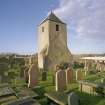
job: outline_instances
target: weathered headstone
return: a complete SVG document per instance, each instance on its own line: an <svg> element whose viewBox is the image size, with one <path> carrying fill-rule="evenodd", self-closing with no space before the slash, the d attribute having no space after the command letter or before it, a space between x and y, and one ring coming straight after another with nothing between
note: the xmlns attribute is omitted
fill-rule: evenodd
<svg viewBox="0 0 105 105"><path fill-rule="evenodd" d="M68 105L79 105L80 104L80 100L78 96L73 92L71 92L68 96Z"/></svg>
<svg viewBox="0 0 105 105"><path fill-rule="evenodd" d="M85 76L87 76L87 70L84 71Z"/></svg>
<svg viewBox="0 0 105 105"><path fill-rule="evenodd" d="M105 78L102 78L101 81L101 83L105 84Z"/></svg>
<svg viewBox="0 0 105 105"><path fill-rule="evenodd" d="M54 70L52 78L53 78L53 84L55 84L56 74L57 71L60 70L60 66L59 65L55 65L55 70Z"/></svg>
<svg viewBox="0 0 105 105"><path fill-rule="evenodd" d="M77 70L76 73L76 80L82 80L83 79L83 75L81 70Z"/></svg>
<svg viewBox="0 0 105 105"><path fill-rule="evenodd" d="M24 76L24 70L27 68L24 66L22 66L20 72L20 77L23 78Z"/></svg>
<svg viewBox="0 0 105 105"><path fill-rule="evenodd" d="M73 69L72 71L69 67L66 71L66 83L68 84L72 82L73 78Z"/></svg>
<svg viewBox="0 0 105 105"><path fill-rule="evenodd" d="M66 74L64 70L60 70L56 72L56 91L64 91L66 88Z"/></svg>
<svg viewBox="0 0 105 105"><path fill-rule="evenodd" d="M47 73L48 72L44 71L42 73L42 81L46 81L47 79Z"/></svg>
<svg viewBox="0 0 105 105"><path fill-rule="evenodd" d="M38 84L38 80L39 74L38 68L34 63L30 68L28 73L29 75L29 80L28 87L34 88L32 87L34 87Z"/></svg>
<svg viewBox="0 0 105 105"><path fill-rule="evenodd" d="M26 83L28 83L29 77L28 73L29 69L28 66L24 71L24 76Z"/></svg>

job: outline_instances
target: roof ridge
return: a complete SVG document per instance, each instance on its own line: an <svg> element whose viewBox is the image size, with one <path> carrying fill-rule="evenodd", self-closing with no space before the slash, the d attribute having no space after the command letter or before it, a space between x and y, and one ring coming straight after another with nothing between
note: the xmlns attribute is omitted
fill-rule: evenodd
<svg viewBox="0 0 105 105"><path fill-rule="evenodd" d="M47 21L48 20L60 23L65 24L67 23L62 22L52 11L48 16L48 17L44 19L41 23L41 24Z"/></svg>

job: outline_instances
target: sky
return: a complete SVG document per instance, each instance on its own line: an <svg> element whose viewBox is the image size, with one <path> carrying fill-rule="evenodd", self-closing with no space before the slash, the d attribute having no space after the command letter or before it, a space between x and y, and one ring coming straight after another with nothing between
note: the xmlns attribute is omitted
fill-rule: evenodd
<svg viewBox="0 0 105 105"><path fill-rule="evenodd" d="M51 10L63 21L67 24L67 28L68 46L71 52L71 53L75 54L86 53L105 53L105 1L103 0L0 0L0 52L10 52L22 54L32 54L37 52L38 47L37 43L38 35L37 29L38 25L48 14Z"/></svg>

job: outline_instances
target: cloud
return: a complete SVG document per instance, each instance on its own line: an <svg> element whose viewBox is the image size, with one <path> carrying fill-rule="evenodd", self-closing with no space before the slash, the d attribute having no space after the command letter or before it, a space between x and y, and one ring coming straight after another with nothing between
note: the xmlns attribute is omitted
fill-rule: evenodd
<svg viewBox="0 0 105 105"><path fill-rule="evenodd" d="M68 25L68 27L72 27L76 34L76 37L84 38L85 39L87 38L92 39L101 40L105 41L105 0L59 0L59 7L54 10L55 14L61 17Z"/></svg>

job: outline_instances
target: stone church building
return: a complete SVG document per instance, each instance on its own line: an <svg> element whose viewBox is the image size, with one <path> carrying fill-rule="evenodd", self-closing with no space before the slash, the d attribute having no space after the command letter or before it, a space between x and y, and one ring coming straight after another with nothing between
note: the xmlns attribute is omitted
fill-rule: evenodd
<svg viewBox="0 0 105 105"><path fill-rule="evenodd" d="M63 62L65 62L71 64L72 64L72 56L67 46L67 27L66 27L67 25L58 18L55 14L51 12L47 18L43 20L39 26L38 27L38 67L41 69L47 70L51 70L55 68L55 65L59 64Z"/></svg>

